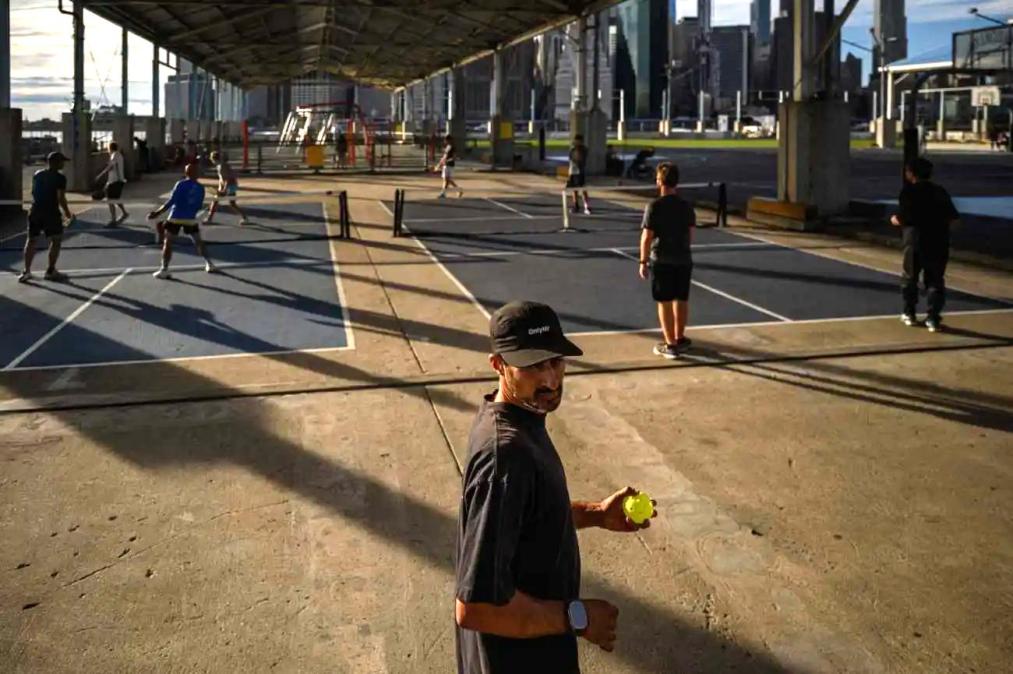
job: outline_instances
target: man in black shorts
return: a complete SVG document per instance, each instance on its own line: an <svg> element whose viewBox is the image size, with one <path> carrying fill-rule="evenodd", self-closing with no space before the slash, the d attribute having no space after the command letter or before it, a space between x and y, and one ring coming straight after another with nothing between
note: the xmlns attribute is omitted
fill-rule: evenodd
<svg viewBox="0 0 1013 674"><path fill-rule="evenodd" d="M586 166L588 149L584 143L582 135L577 134L569 152L568 176L567 187L572 190L572 208L573 212L578 212L578 195L583 197L584 214L591 215L587 190L577 190L586 186Z"/></svg>
<svg viewBox="0 0 1013 674"><path fill-rule="evenodd" d="M692 265L691 246L693 230L696 224L695 212L692 206L677 194L679 172L676 164L666 162L657 166L656 181L661 195L648 205L644 214L640 246L639 271L641 278L647 279L649 266L653 299L658 303L658 314L664 339L654 347L654 353L668 359L674 359L692 343L684 334L688 318Z"/></svg>
<svg viewBox="0 0 1013 674"><path fill-rule="evenodd" d="M571 501L563 465L546 429L546 416L561 404L566 356L581 356L581 350L564 336L556 313L547 305L530 302L513 302L500 308L490 319L492 350L489 361L499 376L499 388L484 399L471 430L460 511L457 546L455 612L458 674L579 673L578 636L610 652L614 648L618 609L606 600L580 599L580 555L576 530L597 527L616 532L633 532L650 525L650 518L638 526L623 514L623 500L637 491L630 486L599 502Z"/></svg>
<svg viewBox="0 0 1013 674"><path fill-rule="evenodd" d="M24 249L24 269L18 280L23 284L32 279L31 268L35 252L35 240L41 233L49 239L49 253L48 266L44 276L45 280L64 281L67 277L56 269L61 247L64 224L61 218L61 209L69 224L73 217L66 200L66 177L61 173L66 157L59 152L54 152L47 155L48 168L37 171L32 178L32 204L29 211L27 237Z"/></svg>
<svg viewBox="0 0 1013 674"><path fill-rule="evenodd" d="M902 228L904 252L903 259L902 294L904 306L901 321L910 327L917 324L916 312L919 290L919 277L923 277L927 298L928 310L925 324L930 332L940 331L942 323L942 311L945 301L945 271L948 261L950 234L950 227L959 222L959 214L946 190L931 181L933 166L928 160L919 157L909 162L904 171L905 184L899 196L899 213L892 216L891 223Z"/></svg>

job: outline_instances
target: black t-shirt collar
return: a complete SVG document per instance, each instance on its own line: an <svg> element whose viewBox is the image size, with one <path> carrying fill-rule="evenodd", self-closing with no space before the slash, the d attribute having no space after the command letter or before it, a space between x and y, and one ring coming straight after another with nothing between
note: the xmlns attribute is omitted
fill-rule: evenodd
<svg viewBox="0 0 1013 674"><path fill-rule="evenodd" d="M494 390L493 392L484 396L483 408L489 412L501 414L515 423L521 426L525 426L537 428L544 428L546 415L537 413L511 403L505 402L496 402L495 398L498 391Z"/></svg>

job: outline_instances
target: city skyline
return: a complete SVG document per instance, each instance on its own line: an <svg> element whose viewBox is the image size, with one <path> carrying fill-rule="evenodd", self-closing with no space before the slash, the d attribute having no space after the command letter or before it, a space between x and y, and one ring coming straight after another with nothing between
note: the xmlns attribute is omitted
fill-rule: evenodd
<svg viewBox="0 0 1013 674"><path fill-rule="evenodd" d="M60 14L52 0L26 0L11 8L12 106L23 108L25 119L55 118L69 109L72 96L72 30L69 18ZM85 94L94 106L120 103L120 28L86 11L85 76ZM983 22L968 15L966 0L920 0L917 13L908 12L908 53L913 56L949 42L949 32L983 26ZM129 109L133 114L151 115L151 43L131 33L129 40ZM713 26L750 24L750 0L712 0ZM868 31L872 24L873 0L862 0L844 28L845 39L871 46ZM1005 16L1006 0L984 0L975 4L984 13ZM696 15L697 0L675 0L676 19ZM862 59L867 79L870 59L867 52L845 46L842 50L842 59L850 50ZM160 92L171 71L163 66L160 70ZM771 14L779 3L772 0Z"/></svg>

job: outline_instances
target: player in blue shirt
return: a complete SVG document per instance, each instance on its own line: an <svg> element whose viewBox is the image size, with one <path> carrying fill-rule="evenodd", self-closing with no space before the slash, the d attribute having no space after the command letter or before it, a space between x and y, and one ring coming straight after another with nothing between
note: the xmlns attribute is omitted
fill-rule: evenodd
<svg viewBox="0 0 1013 674"><path fill-rule="evenodd" d="M185 166L185 179L177 182L169 198L162 206L148 214L148 219L155 219L168 209L169 214L165 221L157 223L156 228L163 247L161 268L152 274L157 278L166 279L173 278L168 270L172 254L172 237L178 234L181 228L193 240L198 252L205 260L205 270L209 273L217 271L208 256L207 250L199 231L198 213L203 210L205 189L197 180L199 172L197 164L192 163Z"/></svg>

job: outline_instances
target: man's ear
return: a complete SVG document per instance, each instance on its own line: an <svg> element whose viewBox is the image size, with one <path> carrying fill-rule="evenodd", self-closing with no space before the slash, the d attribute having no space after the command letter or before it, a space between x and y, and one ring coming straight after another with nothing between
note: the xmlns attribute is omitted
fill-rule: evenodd
<svg viewBox="0 0 1013 674"><path fill-rule="evenodd" d="M491 366L498 374L503 375L503 368L505 367L505 363L501 355L495 354L489 354L489 362Z"/></svg>

